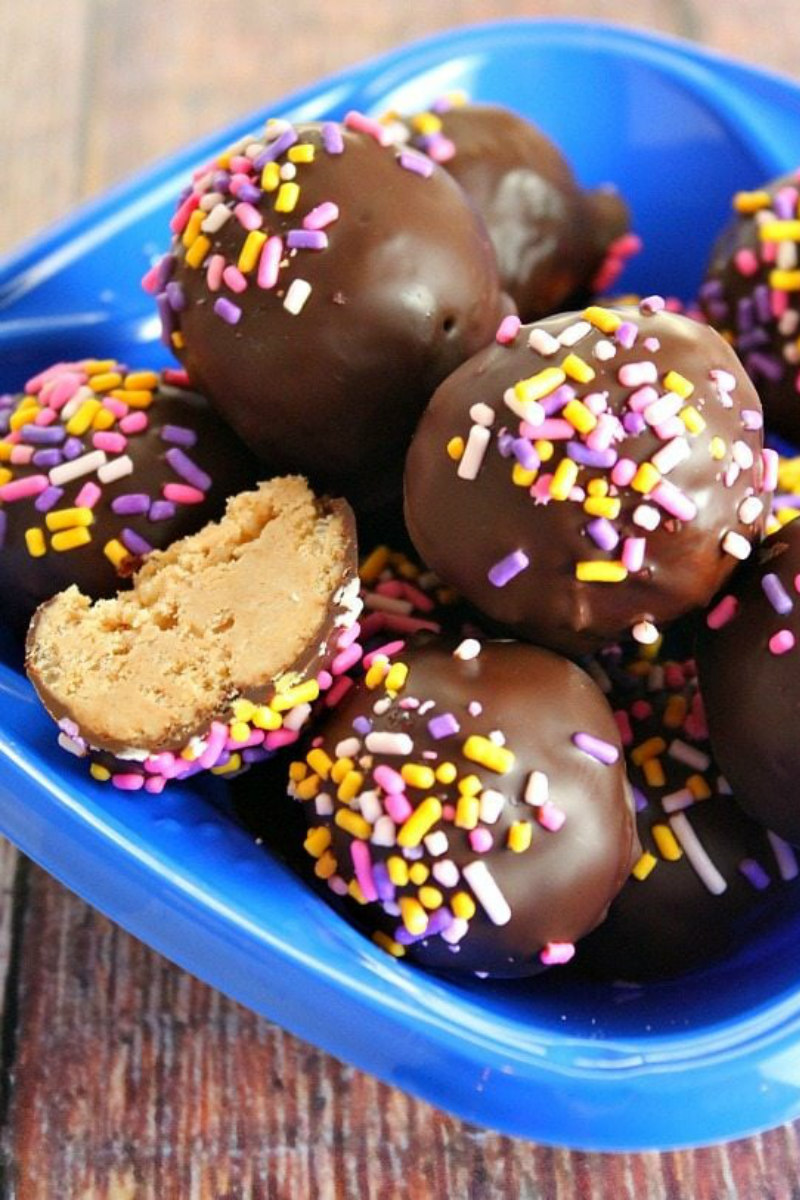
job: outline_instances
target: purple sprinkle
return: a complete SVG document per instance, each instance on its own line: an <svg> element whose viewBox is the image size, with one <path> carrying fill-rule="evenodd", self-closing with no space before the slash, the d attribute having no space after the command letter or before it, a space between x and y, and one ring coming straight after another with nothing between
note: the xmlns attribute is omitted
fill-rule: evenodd
<svg viewBox="0 0 800 1200"><path fill-rule="evenodd" d="M616 341L625 349L630 349L634 346L639 331L637 326L631 322L623 322L617 329L614 336Z"/></svg>
<svg viewBox="0 0 800 1200"><path fill-rule="evenodd" d="M754 303L750 297L743 297L738 302L736 308L737 329L742 333L747 333L751 331L755 323L755 318Z"/></svg>
<svg viewBox="0 0 800 1200"><path fill-rule="evenodd" d="M32 464L38 467L43 467L48 469L60 465L63 461L63 455L60 449L50 448L36 451L32 457Z"/></svg>
<svg viewBox="0 0 800 1200"><path fill-rule="evenodd" d="M176 265L176 257L170 253L165 253L158 263L155 280L157 292L162 292L172 275Z"/></svg>
<svg viewBox="0 0 800 1200"><path fill-rule="evenodd" d="M202 491L207 491L211 488L212 480L210 476L202 470L178 447L172 447L165 453L165 458L176 474L192 486Z"/></svg>
<svg viewBox="0 0 800 1200"><path fill-rule="evenodd" d="M658 295L651 295L641 300L639 307L643 315L650 315L664 310L665 306L665 302L664 298Z"/></svg>
<svg viewBox="0 0 800 1200"><path fill-rule="evenodd" d="M744 409L741 413L743 427L747 430L754 431L760 430L763 426L763 416L761 412L754 410Z"/></svg>
<svg viewBox="0 0 800 1200"><path fill-rule="evenodd" d="M777 192L773 201L774 214L780 219L786 220L795 218L798 200L798 192L796 188L790 187L782 187Z"/></svg>
<svg viewBox="0 0 800 1200"><path fill-rule="evenodd" d="M604 765L612 765L619 760L619 751L615 746L587 732L578 732L572 735L572 743L581 751Z"/></svg>
<svg viewBox="0 0 800 1200"><path fill-rule="evenodd" d="M151 498L147 493L126 493L114 498L111 504L112 511L118 515L137 515L146 513L150 510Z"/></svg>
<svg viewBox="0 0 800 1200"><path fill-rule="evenodd" d="M503 587L529 566L529 557L521 550L516 550L493 565L488 572L488 581L497 588Z"/></svg>
<svg viewBox="0 0 800 1200"><path fill-rule="evenodd" d="M728 304L723 301L706 301L706 308L711 318L718 323L726 322L728 318L729 308Z"/></svg>
<svg viewBox="0 0 800 1200"><path fill-rule="evenodd" d="M64 494L64 489L54 486L50 486L40 493L34 503L35 509L40 512L47 512L59 501Z"/></svg>
<svg viewBox="0 0 800 1200"><path fill-rule="evenodd" d="M769 602L778 614L785 615L793 610L793 602L777 575L773 573L769 573L762 578L761 583L762 588Z"/></svg>
<svg viewBox="0 0 800 1200"><path fill-rule="evenodd" d="M513 454L517 461L525 470L532 471L538 470L541 463L539 456L531 442L525 438L518 438L512 440L511 447Z"/></svg>
<svg viewBox="0 0 800 1200"><path fill-rule="evenodd" d="M229 192L230 181L231 177L229 172L221 170L214 173L212 180L212 191L219 192L225 194Z"/></svg>
<svg viewBox="0 0 800 1200"><path fill-rule="evenodd" d="M395 895L395 886L391 881L386 865L382 862L378 862L374 864L372 869L373 879L379 900L386 902L390 902L394 901Z"/></svg>
<svg viewBox="0 0 800 1200"><path fill-rule="evenodd" d="M756 326L748 333L737 336L737 350L741 355L758 349L767 344L769 340L769 336L765 330L760 326Z"/></svg>
<svg viewBox="0 0 800 1200"><path fill-rule="evenodd" d="M231 325L237 324L241 317L242 311L240 307L225 297L220 297L214 303L213 310L222 320Z"/></svg>
<svg viewBox="0 0 800 1200"><path fill-rule="evenodd" d="M622 419L622 423L625 430L630 436L636 436L643 432L646 427L646 423L642 414L637 412L626 412Z"/></svg>
<svg viewBox="0 0 800 1200"><path fill-rule="evenodd" d="M701 287L699 293L700 297L704 300L709 299L715 299L721 297L723 293L723 286L721 280L717 279L712 279L705 282Z"/></svg>
<svg viewBox="0 0 800 1200"><path fill-rule="evenodd" d="M328 239L323 230L305 230L299 229L290 231L287 235L286 244L289 249L325 250L328 246Z"/></svg>
<svg viewBox="0 0 800 1200"><path fill-rule="evenodd" d="M254 162L255 169L260 170L268 163L274 161L298 141L298 135L294 127L289 126L257 156Z"/></svg>
<svg viewBox="0 0 800 1200"><path fill-rule="evenodd" d="M131 553L139 557L143 557L150 553L153 549L152 545L134 531L128 528L124 528L121 532L120 537L122 542Z"/></svg>
<svg viewBox="0 0 800 1200"><path fill-rule="evenodd" d="M0 396L0 409L10 409L15 407L18 397L14 394L6 393L1 395Z"/></svg>
<svg viewBox="0 0 800 1200"><path fill-rule="evenodd" d="M632 791L635 805L635 809L637 813L644 811L648 806L648 800L644 793L639 789L635 787L632 787Z"/></svg>
<svg viewBox="0 0 800 1200"><path fill-rule="evenodd" d="M160 431L161 440L189 448L195 445L197 440L197 434L191 429L186 427L168 424L165 424Z"/></svg>
<svg viewBox="0 0 800 1200"><path fill-rule="evenodd" d="M248 764L265 761L274 757L276 751L268 750L262 746L252 747L246 749L241 752L242 761Z"/></svg>
<svg viewBox="0 0 800 1200"><path fill-rule="evenodd" d="M792 493L776 493L773 498L773 507L776 509L783 507L800 508L800 495Z"/></svg>
<svg viewBox="0 0 800 1200"><path fill-rule="evenodd" d="M574 388L568 384L562 384L547 396L542 399L541 403L546 416L550 417L561 411L566 404L575 397L576 393Z"/></svg>
<svg viewBox="0 0 800 1200"><path fill-rule="evenodd" d="M434 167L430 159L412 151L404 150L397 156L400 166L421 176L427 178L432 174Z"/></svg>
<svg viewBox="0 0 800 1200"><path fill-rule="evenodd" d="M772 382L776 382L782 377L784 370L783 365L780 360L774 357L759 353L752 353L747 356L746 364L749 375L760 374Z"/></svg>
<svg viewBox="0 0 800 1200"><path fill-rule="evenodd" d="M513 451L514 437L506 430L502 430L497 437L497 448L500 455L505 458L509 457Z"/></svg>
<svg viewBox="0 0 800 1200"><path fill-rule="evenodd" d="M578 463L589 466L607 468L613 467L618 459L618 452L611 448L599 451L590 449L582 443L573 441L568 443L566 448L568 457Z"/></svg>
<svg viewBox="0 0 800 1200"><path fill-rule="evenodd" d="M263 196L263 191L248 181L239 182L235 192L236 198L240 201L253 205L257 205L261 200Z"/></svg>
<svg viewBox="0 0 800 1200"><path fill-rule="evenodd" d="M34 424L27 424L20 429L21 440L30 444L41 445L57 445L64 441L66 434L64 426L60 424L48 426L38 426Z"/></svg>
<svg viewBox="0 0 800 1200"><path fill-rule="evenodd" d="M615 527L607 518L600 517L592 520L586 526L586 531L598 547L606 551L611 551L616 548L620 540L619 535Z"/></svg>
<svg viewBox="0 0 800 1200"><path fill-rule="evenodd" d="M182 312L186 307L186 297L184 289L181 283L176 281L166 283L165 293L169 305L173 312Z"/></svg>
<svg viewBox="0 0 800 1200"><path fill-rule="evenodd" d="M439 740L446 737L460 733L460 727L459 723L453 714L448 712L448 713L438 715L430 720L427 725L428 732L434 740Z"/></svg>
<svg viewBox="0 0 800 1200"><path fill-rule="evenodd" d="M155 522L172 519L175 515L176 507L173 502L164 500L157 500L152 503L149 510L148 517L150 521Z"/></svg>
<svg viewBox="0 0 800 1200"><path fill-rule="evenodd" d="M85 448L82 442L79 438L73 436L68 438L61 448L62 455L67 461L71 461L83 454L85 452Z"/></svg>
<svg viewBox="0 0 800 1200"><path fill-rule="evenodd" d="M768 324L772 318L770 294L770 288L765 284L760 284L753 289L753 297L759 319Z"/></svg>
<svg viewBox="0 0 800 1200"><path fill-rule="evenodd" d="M360 735L364 736L372 730L372 722L366 716L358 716L353 722L353 729Z"/></svg>
<svg viewBox="0 0 800 1200"><path fill-rule="evenodd" d="M171 347L171 335L175 329L175 323L173 311L169 303L167 292L163 291L156 296L156 304L162 327L161 338L162 343L167 347Z"/></svg>
<svg viewBox="0 0 800 1200"><path fill-rule="evenodd" d="M322 135L323 145L326 151L330 154L341 154L344 149L344 143L341 132L338 125L334 122L324 122L322 126Z"/></svg>
<svg viewBox="0 0 800 1200"><path fill-rule="evenodd" d="M758 890L763 890L770 886L771 881L770 877L760 864L756 860L748 858L743 858L739 864L739 871L748 881L752 886Z"/></svg>
<svg viewBox="0 0 800 1200"><path fill-rule="evenodd" d="M443 906L430 914L427 927L425 933L417 935L410 933L404 926L400 926L395 933L395 940L401 945L410 945L439 934L450 927L454 919L452 914L447 907Z"/></svg>
<svg viewBox="0 0 800 1200"><path fill-rule="evenodd" d="M4 545L7 531L7 513L0 509L0 549Z"/></svg>

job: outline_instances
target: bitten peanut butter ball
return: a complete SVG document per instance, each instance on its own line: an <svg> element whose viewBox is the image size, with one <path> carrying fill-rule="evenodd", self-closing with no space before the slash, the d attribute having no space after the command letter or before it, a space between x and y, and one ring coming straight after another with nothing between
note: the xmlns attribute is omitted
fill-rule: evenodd
<svg viewBox="0 0 800 1200"><path fill-rule="evenodd" d="M495 343L462 366L437 390L417 429L406 462L405 507L408 530L422 559L491 621L514 633L569 654L586 652L629 632L640 642L654 642L662 625L704 604L762 537L777 457L763 448L760 400L731 349L712 329L665 310L654 296L635 309L595 307L521 327L511 317L502 323Z"/></svg>
<svg viewBox="0 0 800 1200"><path fill-rule="evenodd" d="M493 250L484 225L449 174L413 149L389 145L386 129L362 114L350 113L343 124L268 122L265 130L243 140L199 172L174 213L172 250L145 281L157 293L166 340L183 362L191 378L250 447L274 470L303 471L319 489L343 494L363 508L400 495L403 456L420 413L440 381L490 339L509 302L501 293Z"/></svg>

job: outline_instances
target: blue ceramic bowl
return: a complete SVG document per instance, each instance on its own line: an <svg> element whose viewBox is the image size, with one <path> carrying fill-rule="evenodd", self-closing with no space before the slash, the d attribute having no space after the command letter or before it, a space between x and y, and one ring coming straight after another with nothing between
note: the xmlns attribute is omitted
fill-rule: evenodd
<svg viewBox="0 0 800 1200"><path fill-rule="evenodd" d="M56 749L53 732L9 650L0 666L0 828L45 868L156 949L238 1000L342 1058L466 1118L505 1132L567 1146L611 1150L688 1146L743 1135L800 1115L800 896L797 891L767 932L720 965L676 982L633 989L567 984L556 972L530 984L449 984L389 959L332 913L295 875L261 851L224 811L224 792L211 783L178 788L145 801L90 782L81 766ZM463 88L475 98L504 102L533 118L563 147L586 185L615 180L629 200L646 248L623 282L629 289L692 296L734 189L754 186L800 162L800 89L795 85L682 44L588 23L523 22L468 29L402 49L271 106L269 112L294 117L340 116L346 109L420 108L448 88ZM259 112L118 188L10 259L0 270L0 389L9 390L51 359L109 354L138 365L163 361L156 320L138 281L156 252L164 248L170 207L190 167L264 119Z"/></svg>

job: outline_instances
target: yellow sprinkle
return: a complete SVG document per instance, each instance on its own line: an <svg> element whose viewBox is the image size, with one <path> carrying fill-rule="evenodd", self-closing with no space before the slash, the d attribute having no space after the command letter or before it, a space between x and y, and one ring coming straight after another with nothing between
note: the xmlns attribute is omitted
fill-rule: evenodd
<svg viewBox="0 0 800 1200"><path fill-rule="evenodd" d="M604 497L608 495L609 488L609 484L607 480L602 478L595 478L588 481L587 488L587 492L590 497Z"/></svg>
<svg viewBox="0 0 800 1200"><path fill-rule="evenodd" d="M635 490L645 495L650 493L658 484L661 480L661 476L657 469L649 462L645 462L640 464L631 482L631 487Z"/></svg>
<svg viewBox="0 0 800 1200"><path fill-rule="evenodd" d="M301 781L308 775L308 769L306 763L299 761L293 761L289 767L289 777L291 781L296 783Z"/></svg>
<svg viewBox="0 0 800 1200"><path fill-rule="evenodd" d="M725 456L727 449L725 441L720 436L714 436L709 443L709 448L711 456L716 462L722 460Z"/></svg>
<svg viewBox="0 0 800 1200"><path fill-rule="evenodd" d="M266 705L260 705L257 708L251 720L253 725L260 730L273 731L282 727L282 717Z"/></svg>
<svg viewBox="0 0 800 1200"><path fill-rule="evenodd" d="M455 436L449 440L446 446L446 450L449 457L454 461L459 461L463 455L465 447L465 442L463 438L459 436Z"/></svg>
<svg viewBox="0 0 800 1200"><path fill-rule="evenodd" d="M303 801L314 799L320 793L321 782L318 776L314 774L310 774L296 785L296 792L297 798Z"/></svg>
<svg viewBox="0 0 800 1200"><path fill-rule="evenodd" d="M769 220L760 225L758 229L759 238L764 241L781 241L785 240L800 241L800 220L795 219L791 220Z"/></svg>
<svg viewBox="0 0 800 1200"><path fill-rule="evenodd" d="M66 431L69 435L79 437L86 433L90 427L95 416L101 410L101 401L93 398L83 402L66 424Z"/></svg>
<svg viewBox="0 0 800 1200"><path fill-rule="evenodd" d="M188 250L201 232L201 226L207 215L202 209L196 208L191 214L184 229L181 239L183 246Z"/></svg>
<svg viewBox="0 0 800 1200"><path fill-rule="evenodd" d="M406 951L404 947L393 939L383 931L379 930L372 933L372 939L374 943L391 956L395 958L401 958L405 956Z"/></svg>
<svg viewBox="0 0 800 1200"><path fill-rule="evenodd" d="M769 284L773 289L787 291L795 291L800 290L800 270L788 270L772 269L769 274Z"/></svg>
<svg viewBox="0 0 800 1200"><path fill-rule="evenodd" d="M90 774L96 781L105 782L109 780L111 776L110 770L98 763L92 763L90 766Z"/></svg>
<svg viewBox="0 0 800 1200"><path fill-rule="evenodd" d="M661 761L658 757L648 759L643 765L643 773L648 786L655 788L660 788L664 787L666 783L666 779L663 766Z"/></svg>
<svg viewBox="0 0 800 1200"><path fill-rule="evenodd" d="M575 573L578 580L584 582L618 583L624 581L627 577L628 572L623 563L618 561L584 561L576 563Z"/></svg>
<svg viewBox="0 0 800 1200"><path fill-rule="evenodd" d="M367 841L371 833L371 826L362 816L348 808L339 808L335 814L334 820L337 825L355 838Z"/></svg>
<svg viewBox="0 0 800 1200"><path fill-rule="evenodd" d="M525 851L530 847L532 839L532 826L530 822L522 821L512 823L509 829L508 834L508 846L510 850L516 853L521 853Z"/></svg>
<svg viewBox="0 0 800 1200"><path fill-rule="evenodd" d="M680 728L682 726L686 716L688 706L685 696L678 694L673 694L669 699L664 711L663 722L666 727L670 729Z"/></svg>
<svg viewBox="0 0 800 1200"><path fill-rule="evenodd" d="M185 254L185 262L190 268L199 269L205 260L212 246L211 240L205 235L201 233L194 241Z"/></svg>
<svg viewBox="0 0 800 1200"><path fill-rule="evenodd" d="M130 554L126 547L117 539L112 539L107 542L103 548L103 552L117 571L125 563L130 560Z"/></svg>
<svg viewBox="0 0 800 1200"><path fill-rule="evenodd" d="M733 207L737 212L744 213L753 213L765 208L771 207L771 199L769 193L764 190L758 190L756 191L740 191L734 194L733 201Z"/></svg>
<svg viewBox="0 0 800 1200"><path fill-rule="evenodd" d="M55 510L47 513L45 519L48 530L54 532L81 526L90 526L95 519L91 508L81 506L67 509Z"/></svg>
<svg viewBox="0 0 800 1200"><path fill-rule="evenodd" d="M476 796L482 789L482 783L479 777L474 774L470 774L461 778L458 783L458 790L461 795Z"/></svg>
<svg viewBox="0 0 800 1200"><path fill-rule="evenodd" d="M418 133L424 136L433 134L439 132L443 126L440 118L437 114L430 112L423 112L412 117L410 122L413 129Z"/></svg>
<svg viewBox="0 0 800 1200"><path fill-rule="evenodd" d="M13 444L5 441L0 441L0 461L7 462L10 460L11 454L14 447ZM24 420L22 424L26 423Z"/></svg>
<svg viewBox="0 0 800 1200"><path fill-rule="evenodd" d="M127 390L151 390L158 385L159 378L156 372L150 371L139 371L130 373L125 377L123 386Z"/></svg>
<svg viewBox="0 0 800 1200"><path fill-rule="evenodd" d="M289 213L293 212L298 201L300 189L296 183L292 182L283 182L279 188L275 203L275 211L281 213Z"/></svg>
<svg viewBox="0 0 800 1200"><path fill-rule="evenodd" d="M690 434L696 435L704 431L706 427L706 422L697 409L693 406L686 406L677 414L684 424Z"/></svg>
<svg viewBox="0 0 800 1200"><path fill-rule="evenodd" d="M401 768L400 773L406 784L412 787L424 790L429 790L434 787L436 781L434 772L429 766L420 764L406 763Z"/></svg>
<svg viewBox="0 0 800 1200"><path fill-rule="evenodd" d="M480 814L480 803L478 797L471 795L461 795L457 803L454 822L456 827L467 830L475 829L478 825Z"/></svg>
<svg viewBox="0 0 800 1200"><path fill-rule="evenodd" d="M398 693L405 685L407 678L409 669L406 663L400 662L395 662L391 666L385 677L384 684L387 691Z"/></svg>
<svg viewBox="0 0 800 1200"><path fill-rule="evenodd" d="M409 869L408 873L409 881L417 886L424 884L430 875L430 869L422 862L414 862Z"/></svg>
<svg viewBox="0 0 800 1200"><path fill-rule="evenodd" d="M424 934L428 925L428 916L419 901L412 897L401 897L399 903L403 923L406 929L410 934L418 936Z"/></svg>
<svg viewBox="0 0 800 1200"><path fill-rule="evenodd" d="M602 332L608 334L615 332L622 323L622 319L615 313L601 306L589 306L584 310L582 315L584 319L588 321Z"/></svg>
<svg viewBox="0 0 800 1200"><path fill-rule="evenodd" d="M674 370L670 370L664 377L663 384L668 391L673 392L685 400L694 393L694 386L691 382L678 372Z"/></svg>
<svg viewBox="0 0 800 1200"><path fill-rule="evenodd" d="M331 834L329 829L324 826L318 826L310 829L304 841L304 848L309 855L318 858L327 850L331 843Z"/></svg>
<svg viewBox="0 0 800 1200"><path fill-rule="evenodd" d="M514 385L514 394L521 403L540 400L551 393L564 382L566 377L562 369L554 367L548 367L532 376L521 380Z"/></svg>
<svg viewBox="0 0 800 1200"><path fill-rule="evenodd" d="M358 903L362 905L366 904L367 900L356 878L353 878L347 885L348 894Z"/></svg>
<svg viewBox="0 0 800 1200"><path fill-rule="evenodd" d="M123 376L118 372L106 372L94 376L89 379L89 385L94 392L106 392L119 387L123 385Z"/></svg>
<svg viewBox="0 0 800 1200"><path fill-rule="evenodd" d="M570 353L563 361L561 365L563 370L568 377L577 382L584 384L591 382L595 377L595 370L578 355L574 353Z"/></svg>
<svg viewBox="0 0 800 1200"><path fill-rule="evenodd" d="M650 830L657 848L662 857L668 861L678 861L682 856L682 850L670 827L665 824L654 824Z"/></svg>
<svg viewBox="0 0 800 1200"><path fill-rule="evenodd" d="M248 699L244 698L240 698L233 702L232 708L234 720L238 722L250 722L256 710L256 705Z"/></svg>
<svg viewBox="0 0 800 1200"><path fill-rule="evenodd" d="M597 419L582 401L574 398L565 405L561 415L566 420L580 433L587 434L597 426Z"/></svg>
<svg viewBox="0 0 800 1200"><path fill-rule="evenodd" d="M397 833L397 844L402 847L409 848L418 846L424 837L441 818L442 812L442 806L439 800L433 796L428 796L404 823Z"/></svg>
<svg viewBox="0 0 800 1200"><path fill-rule="evenodd" d="M476 909L475 903L470 895L464 892L458 892L452 897L451 904L451 908L454 914L457 918L469 921L475 915Z"/></svg>
<svg viewBox="0 0 800 1200"><path fill-rule="evenodd" d="M637 861L632 869L631 874L639 881L645 881L657 864L657 859L651 852L644 852Z"/></svg>
<svg viewBox="0 0 800 1200"><path fill-rule="evenodd" d="M243 742L247 741L251 733L251 729L248 723L243 721L234 721L229 726L229 735L231 739L237 742Z"/></svg>
<svg viewBox="0 0 800 1200"><path fill-rule="evenodd" d="M376 582L381 573L387 565L389 560L389 548L382 544L374 549L361 564L359 574L363 583L368 585Z"/></svg>
<svg viewBox="0 0 800 1200"><path fill-rule="evenodd" d="M405 860L398 856L394 855L387 859L387 868L391 882L397 887L403 887L407 885L409 880L408 865Z"/></svg>
<svg viewBox="0 0 800 1200"><path fill-rule="evenodd" d="M185 339L182 331L176 329L170 336L170 341L174 350L181 350L185 348Z"/></svg>
<svg viewBox="0 0 800 1200"><path fill-rule="evenodd" d="M389 667L389 661L384 655L379 655L374 658L370 667L364 677L365 686L369 689L375 689L381 684L388 673Z"/></svg>
<svg viewBox="0 0 800 1200"><path fill-rule="evenodd" d="M506 747L497 745L489 739L478 735L472 735L466 739L462 748L463 756L470 760L477 763L498 774L505 774L512 769L515 761L515 755Z"/></svg>
<svg viewBox="0 0 800 1200"><path fill-rule="evenodd" d="M346 803L355 798L360 792L363 784L364 778L363 774L358 771L349 771L339 785L337 792L337 798L342 802Z"/></svg>
<svg viewBox="0 0 800 1200"><path fill-rule="evenodd" d="M315 875L322 879L327 879L334 875L337 869L337 862L331 851L326 851L321 856L315 865L314 870Z"/></svg>
<svg viewBox="0 0 800 1200"><path fill-rule="evenodd" d="M6 468L0 468L0 486L1 486L10 481L14 476L13 472Z"/></svg>
<svg viewBox="0 0 800 1200"><path fill-rule="evenodd" d="M551 459L554 453L554 446L552 442L546 439L539 439L534 442L534 448L542 463L547 462Z"/></svg>
<svg viewBox="0 0 800 1200"><path fill-rule="evenodd" d="M695 800L700 801L709 798L712 793L707 781L701 774L694 774L686 779L686 785L691 793Z"/></svg>
<svg viewBox="0 0 800 1200"><path fill-rule="evenodd" d="M535 470L530 470L523 468L519 462L515 462L512 471L512 483L517 486L529 488L535 482L538 472Z"/></svg>
<svg viewBox="0 0 800 1200"><path fill-rule="evenodd" d="M132 408L137 409L146 409L153 403L153 392L146 389L131 390L117 389L111 393L111 396L122 401Z"/></svg>
<svg viewBox="0 0 800 1200"><path fill-rule="evenodd" d="M439 889L433 886L423 886L419 888L418 897L422 905L428 910L435 910L441 907L443 900L443 894Z"/></svg>
<svg viewBox="0 0 800 1200"><path fill-rule="evenodd" d="M327 753L320 747L315 747L307 755L307 761L310 767L323 779L327 779L333 765L333 762Z"/></svg>
<svg viewBox="0 0 800 1200"><path fill-rule="evenodd" d="M330 771L330 775L334 783L339 784L354 767L354 761L350 758L346 757L337 759Z"/></svg>
<svg viewBox="0 0 800 1200"><path fill-rule="evenodd" d="M448 762L444 762L437 767L435 772L436 780L440 783L448 785L454 782L457 776L457 769L454 763Z"/></svg>
<svg viewBox="0 0 800 1200"><path fill-rule="evenodd" d="M549 494L553 499L562 501L567 500L577 480L579 469L578 464L569 458L563 458L553 474L549 489Z"/></svg>
<svg viewBox="0 0 800 1200"><path fill-rule="evenodd" d="M51 539L51 547L58 553L75 549L90 543L92 539L87 527L77 527L55 533Z"/></svg>
<svg viewBox="0 0 800 1200"><path fill-rule="evenodd" d="M290 148L288 152L288 158L292 163L303 164L313 162L315 157L315 148L313 144L309 143L301 143Z"/></svg>
<svg viewBox="0 0 800 1200"><path fill-rule="evenodd" d="M777 517L778 528L784 526L797 519L800 513L797 509L785 508L779 508L774 515Z"/></svg>
<svg viewBox="0 0 800 1200"><path fill-rule="evenodd" d="M584 501L583 508L586 513L593 516L605 517L611 520L615 520L619 515L621 507L621 502L619 498L613 497L590 496Z"/></svg>
<svg viewBox="0 0 800 1200"><path fill-rule="evenodd" d="M271 162L266 164L262 171L261 180L261 186L263 190L269 193L274 192L279 186L281 182L279 164L275 162Z"/></svg>
<svg viewBox="0 0 800 1200"><path fill-rule="evenodd" d="M307 681L274 696L270 702L270 707L277 712L283 712L302 704L311 703L319 697L319 683L315 680L307 680Z"/></svg>
<svg viewBox="0 0 800 1200"><path fill-rule="evenodd" d="M267 239L267 235L259 230L250 230L242 246L237 263L238 268L243 274L247 274L254 270L258 262L261 251Z"/></svg>
<svg viewBox="0 0 800 1200"><path fill-rule="evenodd" d="M211 773L215 775L225 775L236 771L240 769L242 765L241 755L235 752L224 765L211 768Z"/></svg>
<svg viewBox="0 0 800 1200"><path fill-rule="evenodd" d="M30 556L37 558L46 555L46 545L44 533L41 528L35 527L25 530L25 537L26 547Z"/></svg>
<svg viewBox="0 0 800 1200"><path fill-rule="evenodd" d="M650 759L658 756L666 752L667 744L664 738L654 736L641 743L630 752L630 757L635 766L641 766Z"/></svg>
<svg viewBox="0 0 800 1200"><path fill-rule="evenodd" d="M101 432L109 430L115 425L117 419L114 413L103 405L92 421L92 431Z"/></svg>

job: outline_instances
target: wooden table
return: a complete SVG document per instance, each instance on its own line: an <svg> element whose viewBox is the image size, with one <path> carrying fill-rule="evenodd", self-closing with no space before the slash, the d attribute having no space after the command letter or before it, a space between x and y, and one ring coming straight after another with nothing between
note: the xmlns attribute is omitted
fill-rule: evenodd
<svg viewBox="0 0 800 1200"><path fill-rule="evenodd" d="M0 1087L1 1196L32 1200L216 1200L329 1198L482 1197L738 1200L787 1200L798 1195L800 1121L752 1139L695 1152L606 1156L551 1149L487 1133L413 1100L303 1043L191 978L131 938L0 841L0 998L5 990ZM4 179L0 250L4 250L86 198L156 157L291 89L402 41L451 26L505 16L586 16L623 20L699 40L787 71L797 70L796 48L790 33L798 0L726 0L643 0L635 7L623 0L342 0L330 6L302 0L280 7L251 0L7 0L0 10L0 148Z"/></svg>

